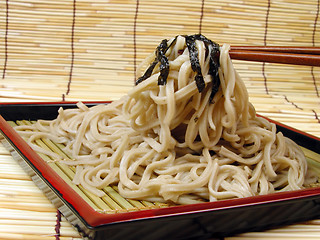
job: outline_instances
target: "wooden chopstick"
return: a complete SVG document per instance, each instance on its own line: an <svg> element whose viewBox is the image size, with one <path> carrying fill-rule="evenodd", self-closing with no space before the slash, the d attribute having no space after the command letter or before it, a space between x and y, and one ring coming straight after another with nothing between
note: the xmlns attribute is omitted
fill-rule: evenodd
<svg viewBox="0 0 320 240"><path fill-rule="evenodd" d="M273 52L292 53L307 54L320 55L320 47L309 47L291 46L231 46L230 52L231 51L262 51Z"/></svg>
<svg viewBox="0 0 320 240"><path fill-rule="evenodd" d="M311 66L320 66L320 47L303 47L281 46L234 46L230 48L229 54L232 59L241 60L252 61L265 62L276 63L289 64Z"/></svg>

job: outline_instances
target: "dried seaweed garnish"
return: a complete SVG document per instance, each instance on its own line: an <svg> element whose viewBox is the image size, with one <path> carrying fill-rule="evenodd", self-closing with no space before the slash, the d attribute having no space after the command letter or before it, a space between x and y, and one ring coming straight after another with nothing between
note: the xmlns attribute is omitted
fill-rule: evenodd
<svg viewBox="0 0 320 240"><path fill-rule="evenodd" d="M155 53L156 56L154 61L153 62L148 68L146 71L143 76L137 79L135 84L137 85L141 82L150 77L156 65L160 62L160 74L158 78L158 85L165 85L169 72L169 63L167 57L165 56L165 52L166 52L168 48L167 43L168 40L164 39L158 46Z"/></svg>
<svg viewBox="0 0 320 240"><path fill-rule="evenodd" d="M208 72L211 77L212 81L212 90L211 92L209 101L212 102L214 95L218 92L220 84L220 80L218 70L220 65L219 61L220 53L220 48L218 44L212 41L204 36L200 34L196 34L191 37L195 40L199 40L204 42L206 48L206 52L209 52L210 61L209 62L209 70ZM200 92L201 92L199 88L198 86L199 93ZM191 62L191 57L190 60Z"/></svg>
<svg viewBox="0 0 320 240"><path fill-rule="evenodd" d="M165 55L165 53L168 48L167 49L167 44L168 40L164 39L157 48L156 55L157 60L160 62L160 74L158 78L158 85L165 85L167 81L167 79L169 72L169 63L168 59Z"/></svg>
<svg viewBox="0 0 320 240"><path fill-rule="evenodd" d="M186 39L186 44L189 52L189 56L192 70L196 73L195 77L195 81L199 92L202 92L205 87L205 83L202 75L200 63L199 64L198 50L196 46L196 40L204 42L206 49L206 57L210 56L209 57L209 72L208 72L211 77L212 87L209 101L212 102L213 98L219 89L220 84L220 80L218 70L220 65L219 60L220 52L220 48L218 44L208 39L204 35L199 34L184 36ZM168 49L175 43L178 36L173 40L168 47L168 40L164 39L159 45L156 50L155 54L156 56L153 62L148 68L142 77L138 78L135 85L150 77L154 69L159 62L160 64L160 74L158 78L158 85L164 85L166 84L169 72L169 63L168 59L165 55Z"/></svg>
<svg viewBox="0 0 320 240"><path fill-rule="evenodd" d="M160 62L160 74L158 78L158 85L165 85L166 83L169 72L169 62L166 56L165 55L166 52L172 45L175 42L176 38L171 42L172 43L168 46L167 44L168 40L164 39L158 46L155 53L156 56L155 59L145 72L144 75L137 79L135 83L137 85L141 82L150 77L156 65Z"/></svg>
<svg viewBox="0 0 320 240"><path fill-rule="evenodd" d="M211 49L210 50L210 57L209 74L211 75L212 81L211 79L212 85L212 90L211 92L209 101L212 102L214 95L218 92L220 84L219 72L218 72L220 65L219 59L220 55L219 45L215 44L216 45L209 45L213 48Z"/></svg>
<svg viewBox="0 0 320 240"><path fill-rule="evenodd" d="M154 69L158 62L156 59L148 68L144 74L144 75L137 79L135 83L137 85L146 79L150 77Z"/></svg>
<svg viewBox="0 0 320 240"><path fill-rule="evenodd" d="M189 57L191 65L192 70L196 73L195 79L198 90L200 93L205 88L205 84L201 70L201 66L200 66L198 54L198 50L196 46L196 35L190 35L185 37L186 39L186 44L188 48L189 53Z"/></svg>

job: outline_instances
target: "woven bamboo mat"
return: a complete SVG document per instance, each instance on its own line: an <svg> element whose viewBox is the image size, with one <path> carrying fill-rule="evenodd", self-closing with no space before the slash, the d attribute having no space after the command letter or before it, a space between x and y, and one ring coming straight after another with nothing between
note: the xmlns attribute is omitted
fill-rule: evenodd
<svg viewBox="0 0 320 240"><path fill-rule="evenodd" d="M201 33L220 44L225 43L232 45L273 45L320 46L320 33L319 0L283 0L271 1L247 0L239 1L235 0L197 1L193 0L177 1L172 0L154 1L97 0L93 1L83 0L41 0L0 0L0 102L60 101L97 100L117 100L133 86L135 68L158 44L163 38L171 38L178 34L188 34ZM249 92L250 98L258 113L320 137L320 67L312 67L238 61L234 61L235 66L245 82ZM0 151L0 239L51 239L57 238L60 230L60 239L70 239L80 237L64 219L56 216L57 212L1 146ZM261 233L249 233L229 239L264 239L287 238L320 239L320 220L312 221Z"/></svg>

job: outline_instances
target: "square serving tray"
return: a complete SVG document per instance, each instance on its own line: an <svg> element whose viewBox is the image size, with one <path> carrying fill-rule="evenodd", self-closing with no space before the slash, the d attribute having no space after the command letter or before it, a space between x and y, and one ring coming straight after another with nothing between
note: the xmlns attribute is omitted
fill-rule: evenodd
<svg viewBox="0 0 320 240"><path fill-rule="evenodd" d="M57 117L59 107L70 108L76 107L75 103L64 102L58 103L0 103L0 138L5 146L11 151L13 157L32 178L36 184L74 227L76 227L85 239L200 239L219 238L233 235L238 233L250 231L258 231L311 219L320 218L320 187L312 187L296 191L290 191L258 196L186 205L164 205L153 203L137 203L134 208L121 211L117 210L106 211L96 208L94 204L90 203L90 198L84 197L66 177L60 174L27 144L16 132L9 123L21 120L33 121L40 119L53 119ZM286 126L276 122L278 130L301 146L307 152L311 153L320 162L320 139L316 137ZM98 104L108 104L108 102L89 102L85 105L92 106ZM112 189L113 193L117 194L116 189Z"/></svg>

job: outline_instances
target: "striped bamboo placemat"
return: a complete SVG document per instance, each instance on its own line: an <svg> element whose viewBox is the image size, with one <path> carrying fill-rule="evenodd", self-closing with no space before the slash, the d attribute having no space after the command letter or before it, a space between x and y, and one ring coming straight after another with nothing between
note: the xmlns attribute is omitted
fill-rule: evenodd
<svg viewBox="0 0 320 240"><path fill-rule="evenodd" d="M0 0L0 102L103 100L116 100L132 87L135 78L134 69L158 44L164 38L170 38L178 34L192 34L200 32L214 41L234 45L270 45L319 46L320 42L319 8L320 0L245 0L241 1L231 0L187 0L183 1L171 0L156 1L146 0L94 0L52 0ZM320 67L315 67L234 61L235 66L245 82L249 92L250 100L254 105L258 113L320 137ZM80 237L63 218L57 222L57 212L1 146L0 151L0 207L0 239L49 239L58 236L54 226L60 221L60 239L70 239ZM313 221L261 233L249 233L232 238L247 239L291 238L319 239L320 233L319 220Z"/></svg>
<svg viewBox="0 0 320 240"><path fill-rule="evenodd" d="M126 93L133 85L135 68L158 44L164 38L171 38L178 34L192 34L200 32L209 38L221 44L226 43L233 45L274 45L319 46L320 42L319 19L319 1L309 0L281 0L273 1L245 0L241 1L229 0L208 1L202 0L169 1L109 0L90 1L86 0L45 0L41 1L31 0L0 0L0 101L50 101L73 100L114 100ZM250 98L259 113L283 122L318 136L320 136L319 122L320 68L314 67L234 61L235 65L246 84L250 94Z"/></svg>

